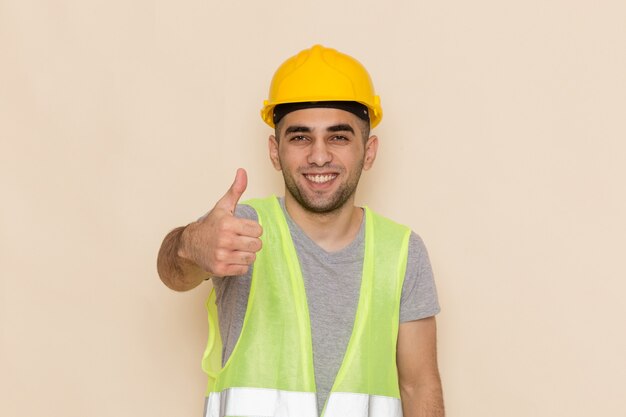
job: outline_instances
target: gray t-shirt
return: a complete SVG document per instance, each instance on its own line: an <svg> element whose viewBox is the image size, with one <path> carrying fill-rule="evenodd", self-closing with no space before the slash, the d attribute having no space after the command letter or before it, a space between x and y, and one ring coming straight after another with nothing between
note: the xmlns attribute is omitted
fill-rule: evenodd
<svg viewBox="0 0 626 417"><path fill-rule="evenodd" d="M364 221L353 243L336 252L327 252L308 237L286 212L283 199L280 199L300 262L308 303L311 325L315 379L318 395L318 411L321 412L340 366L351 334L358 302L364 253ZM433 316L440 311L431 268L426 248L418 235L412 232L409 242L408 261L401 299L400 323ZM224 364L232 352L240 334L247 306L252 269L246 275L213 279L216 292L220 328L223 344L222 357ZM238 205L235 212L236 217L257 220L256 210L246 205Z"/></svg>

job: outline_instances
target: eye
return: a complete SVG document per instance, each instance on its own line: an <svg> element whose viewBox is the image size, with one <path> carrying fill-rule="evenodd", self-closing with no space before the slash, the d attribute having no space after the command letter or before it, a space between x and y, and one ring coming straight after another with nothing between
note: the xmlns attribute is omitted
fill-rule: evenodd
<svg viewBox="0 0 626 417"><path fill-rule="evenodd" d="M348 137L341 135L336 135L331 138L332 141L336 141L340 142L345 141L349 141Z"/></svg>
<svg viewBox="0 0 626 417"><path fill-rule="evenodd" d="M293 136L289 138L289 140L295 142L299 142L308 140L309 139L305 136L299 135L295 136Z"/></svg>

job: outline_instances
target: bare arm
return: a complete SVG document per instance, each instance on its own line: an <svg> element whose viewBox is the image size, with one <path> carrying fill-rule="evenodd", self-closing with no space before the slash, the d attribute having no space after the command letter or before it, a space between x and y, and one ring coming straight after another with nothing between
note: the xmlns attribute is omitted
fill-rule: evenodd
<svg viewBox="0 0 626 417"><path fill-rule="evenodd" d="M403 412L404 417L445 417L442 389L437 361L436 340L436 325L435 316L425 319L401 323L399 330L397 352L397 364Z"/></svg>
<svg viewBox="0 0 626 417"><path fill-rule="evenodd" d="M209 213L201 219L186 226L175 229L166 236L159 251L157 262L157 269L162 282L170 288L179 291L185 291L196 287L205 279L215 276L219 277L244 274L256 258L256 254L261 248L261 240L262 228L258 223L251 220L235 218L234 213L237 202L247 187L247 178L244 170L240 168L232 186Z"/></svg>
<svg viewBox="0 0 626 417"><path fill-rule="evenodd" d="M158 254L157 265L157 269L160 277L163 283L170 288L177 291L184 291L192 289L199 285L203 281L209 278L210 274L192 262L179 256L182 236L186 227L178 227L170 232L164 239Z"/></svg>

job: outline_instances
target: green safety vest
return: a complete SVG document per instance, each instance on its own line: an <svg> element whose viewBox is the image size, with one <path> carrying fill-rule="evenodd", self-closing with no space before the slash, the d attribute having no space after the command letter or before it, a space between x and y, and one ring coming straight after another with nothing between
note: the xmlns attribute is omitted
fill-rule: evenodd
<svg viewBox="0 0 626 417"><path fill-rule="evenodd" d="M318 417L309 313L304 284L297 255L283 211L276 197L245 202L255 209L263 229L263 248L258 253L254 265L247 308L240 336L227 362L222 366L222 343L219 331L214 290L210 295L207 305L209 321L209 339L202 363L203 370L209 375L205 417L243 416ZM322 413L323 417L402 417L396 362L396 349L399 321L399 306L406 267L410 230L365 208L365 250L361 288L352 334L343 360Z"/></svg>

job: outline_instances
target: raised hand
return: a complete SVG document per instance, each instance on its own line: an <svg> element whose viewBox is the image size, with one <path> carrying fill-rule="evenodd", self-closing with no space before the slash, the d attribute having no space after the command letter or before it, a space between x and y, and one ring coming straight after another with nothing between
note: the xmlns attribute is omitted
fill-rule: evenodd
<svg viewBox="0 0 626 417"><path fill-rule="evenodd" d="M236 178L230 188L207 215L186 227L182 235L180 248L178 252L179 256L192 262L213 276L219 277L245 274L256 258L256 254L261 248L262 244L260 239L262 228L259 223L248 219L241 219L234 216L235 207L247 187L247 175L245 169L237 169Z"/></svg>

